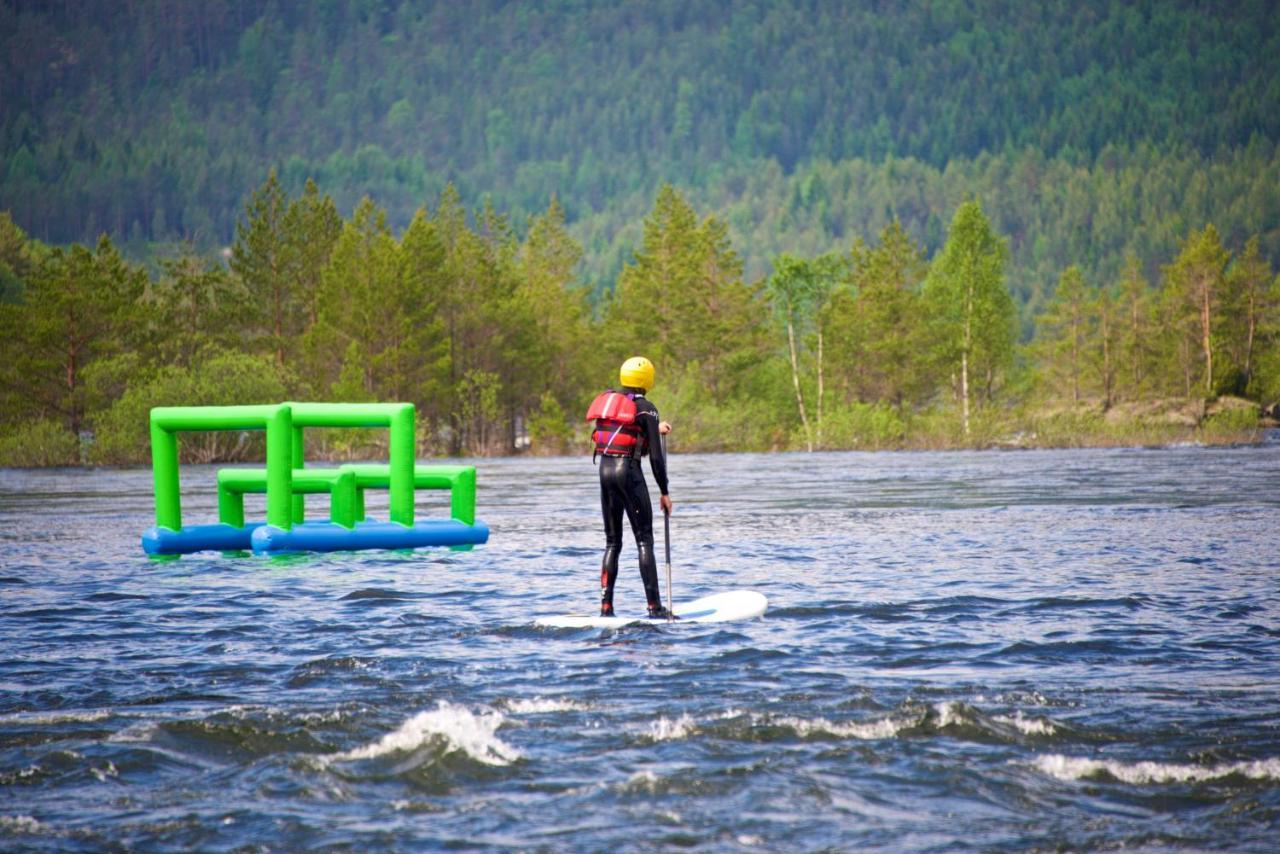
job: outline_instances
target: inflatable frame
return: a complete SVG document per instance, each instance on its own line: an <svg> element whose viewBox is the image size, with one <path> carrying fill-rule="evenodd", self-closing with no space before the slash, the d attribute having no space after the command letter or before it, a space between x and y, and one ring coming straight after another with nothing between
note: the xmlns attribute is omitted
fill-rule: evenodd
<svg viewBox="0 0 1280 854"><path fill-rule="evenodd" d="M418 465L415 460L415 411L412 404L292 403L265 406L161 407L152 409L150 418L157 524L142 535L142 548L151 556L172 556L207 550L264 554L369 549L410 549L425 546L446 546L463 549L488 541L489 528L475 517L476 479L474 466ZM266 469L221 469L217 474L219 523L182 525L177 437L182 431L263 430L266 435ZM346 464L335 469L305 468L303 432L306 427L381 428L389 430L389 461L385 464ZM414 521L416 489L449 489L451 518ZM363 508L366 489L384 489L389 491L389 522L368 519ZM305 521L305 494L327 494L330 499L329 521ZM252 492L266 495L266 521L246 523L243 496Z"/></svg>

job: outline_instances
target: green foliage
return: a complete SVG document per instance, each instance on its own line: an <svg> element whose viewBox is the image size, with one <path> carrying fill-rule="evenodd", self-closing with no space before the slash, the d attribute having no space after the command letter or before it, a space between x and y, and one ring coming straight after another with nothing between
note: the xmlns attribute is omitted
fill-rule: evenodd
<svg viewBox="0 0 1280 854"><path fill-rule="evenodd" d="M162 369L153 377L130 385L121 397L95 419L95 437L90 449L90 460L100 463L139 464L149 461L149 410L156 406L190 406L276 403L285 398L286 379L271 358L228 351L210 350L201 354L192 367L170 366ZM230 461L262 458L262 436L255 431L193 434L190 438L184 436L180 449L182 460L192 462Z"/></svg>
<svg viewBox="0 0 1280 854"><path fill-rule="evenodd" d="M743 282L741 261L729 242L726 225L712 216L699 221L691 205L669 184L660 190L651 213L645 220L643 243L632 264L624 265L615 293L606 311L606 322L613 334L609 350L615 362L640 352L660 364L699 365L702 381L714 402L723 402L735 394L742 361L760 353L764 345L758 320L763 310L757 291Z"/></svg>
<svg viewBox="0 0 1280 854"><path fill-rule="evenodd" d="M920 403L934 391L936 364L932 361L929 307L921 297L921 285L928 267L922 250L905 232L897 219L881 229L878 246L872 247L856 236L850 257L850 287L837 291L831 300L828 323L841 333L833 337L831 349L832 379L845 401L889 401L900 407Z"/></svg>
<svg viewBox="0 0 1280 854"><path fill-rule="evenodd" d="M566 413L552 392L544 391L540 398L538 408L530 415L528 425L531 449L536 454L560 454L569 452L573 436L573 432Z"/></svg>
<svg viewBox="0 0 1280 854"><path fill-rule="evenodd" d="M1084 376L1087 343L1092 331L1090 327L1093 316L1090 303L1098 296L1087 288L1079 267L1071 266L1064 271L1046 308L1037 318L1037 339L1046 379L1053 384L1065 383L1065 387L1070 389L1072 402L1079 404Z"/></svg>
<svg viewBox="0 0 1280 854"><path fill-rule="evenodd" d="M1221 313L1226 267L1231 253L1223 247L1218 232L1211 223L1200 232L1194 232L1187 237L1177 258L1164 269L1167 316L1177 332L1172 343L1190 395L1192 382L1203 389L1207 397L1215 390L1214 358L1216 333L1223 323Z"/></svg>
<svg viewBox="0 0 1280 854"><path fill-rule="evenodd" d="M0 467L20 466L43 467L75 465L80 462L80 443L76 435L68 430L63 422L45 417L32 420L20 422L9 427L0 436Z"/></svg>
<svg viewBox="0 0 1280 854"><path fill-rule="evenodd" d="M707 382L705 370L695 362L683 365L676 363L665 370L653 398L663 418L674 420L675 428L668 438L670 451L698 451L733 452L783 450L788 448L787 425L779 423L779 409L769 400L759 396L747 396L722 402L716 400Z"/></svg>
<svg viewBox="0 0 1280 854"><path fill-rule="evenodd" d="M813 451L815 439L820 446L823 442L825 379L824 375L826 328L830 323L831 304L846 276L845 264L840 257L830 254L810 260L784 254L773 259L774 272L765 283L766 292L786 334L786 339L797 409L804 432L804 442L807 449ZM816 388L813 421L812 425L802 386L802 363L813 363L813 381Z"/></svg>
<svg viewBox="0 0 1280 854"><path fill-rule="evenodd" d="M1255 407L1233 407L1209 416L1200 426L1201 439L1207 442L1242 442L1255 441L1260 428L1259 419L1259 410Z"/></svg>
<svg viewBox="0 0 1280 854"><path fill-rule="evenodd" d="M1108 424L1100 410L1094 407L1074 407L1055 411L1051 410L1028 418L1028 428L1037 443L1041 442L1058 447L1077 447L1096 443L1099 438L1108 434Z"/></svg>
<svg viewBox="0 0 1280 854"><path fill-rule="evenodd" d="M521 246L516 296L531 317L523 366L528 380L524 383L525 406L536 402L540 413L548 413L553 401L560 412L565 405L575 409L587 387L594 343L590 334L590 310L586 291L579 282L582 250L565 229L564 210L554 196L547 210L531 220L527 238ZM544 434L544 439L559 434Z"/></svg>
<svg viewBox="0 0 1280 854"><path fill-rule="evenodd" d="M460 424L462 435L460 441L463 448L473 455L485 456L502 447L503 438L495 434L495 424L500 416L499 397L501 381L497 374L473 368L460 379L457 396L460 402L460 417L456 420Z"/></svg>
<svg viewBox="0 0 1280 854"><path fill-rule="evenodd" d="M553 190L583 206L634 192L649 197L660 179L696 184L718 165L776 164L789 172L822 161L914 159L941 169L950 160L1030 147L1065 163L1092 160L1114 147L1189 145L1206 156L1280 134L1276 107L1280 29L1271 3L1241 2L1207 11L1193 4L1021 3L875 5L702 0L648 4L373 4L351 0L323 4L124 4L98 0L79 4L8 4L0 21L0 102L5 104L0 207L14 206L19 221L51 230L41 236L55 241L93 240L104 226L120 236L157 227L228 243L247 179L275 166L293 192L308 175L331 188L345 211L364 195L379 199L399 227L448 180L483 193L520 218L541 208ZM826 218L844 215L815 185L803 200Z"/></svg>
<svg viewBox="0 0 1280 854"><path fill-rule="evenodd" d="M864 403L856 401L837 406L827 413L824 430L825 441L829 448L869 450L901 447L907 437L908 427L901 411L888 403Z"/></svg>
<svg viewBox="0 0 1280 854"><path fill-rule="evenodd" d="M43 256L23 284L22 301L0 303L0 388L19 405L6 414L13 418L31 415L62 418L73 433L78 433L85 420L81 371L92 361L127 349L137 338L138 328L133 313L144 288L145 274L126 263L105 235L94 250L77 245L68 250L55 249Z"/></svg>
<svg viewBox="0 0 1280 854"><path fill-rule="evenodd" d="M747 282L726 221L701 214L670 184L657 191L614 293L592 306L582 281L584 249L572 236L557 198L529 221L524 238L490 202L469 213L450 184L397 235L385 209L366 197L345 221L314 183L292 198L270 174L244 215L228 266L179 243L147 269L127 263L111 242L49 249L0 221L0 252L22 276L0 309L0 442L12 462L143 461L147 458L147 410L153 405L254 402L324 396L349 401L400 399L419 407L419 448L426 453L494 454L514 451L521 426L527 425L536 453L570 450L586 400L614 379L621 358L642 352L658 363L654 400L676 427L672 449L726 451L1156 442L1195 435L1205 441L1237 441L1251 430L1238 415L1206 415L1205 391L1245 390L1267 402L1280 393L1280 285L1257 240L1231 244L1211 226L1190 233L1153 288L1135 252L1114 277L1093 285L1081 266L1066 265L1051 296L1040 300L1036 342L1017 348L1006 239L975 199L960 204L933 257L896 217L884 223L874 246L858 231L843 236L849 252L780 253L771 276ZM211 433L183 445L187 460L244 459L261 453L261 436ZM326 431L315 450L338 458L381 454L369 431ZM814 169L796 190L815 205L839 192L829 173Z"/></svg>
<svg viewBox="0 0 1280 854"><path fill-rule="evenodd" d="M988 402L992 400L1002 373L1011 365L1015 338L1013 303L1003 279L1008 252L1005 242L996 234L978 202L969 200L957 209L945 244L932 263L925 285L925 293L935 336L935 359L949 365L959 378L959 390L965 434L970 432L970 402L976 386Z"/></svg>

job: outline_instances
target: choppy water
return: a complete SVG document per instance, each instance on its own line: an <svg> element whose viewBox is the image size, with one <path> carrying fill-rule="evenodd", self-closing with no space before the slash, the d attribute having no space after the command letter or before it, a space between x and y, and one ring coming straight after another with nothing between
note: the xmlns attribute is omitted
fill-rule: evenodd
<svg viewBox="0 0 1280 854"><path fill-rule="evenodd" d="M763 620L725 625L637 625L618 632L532 629L534 616L594 607L600 538L594 472L586 458L479 461L480 513L494 528L491 544L477 551L146 561L137 543L152 514L149 471L0 472L0 842L7 849L145 848L408 849L461 846L572 849L691 847L713 850L1040 848L1221 848L1274 851L1280 843L1280 444L1246 448L980 453L677 456L673 461L673 560L678 599L739 587L764 591L772 605ZM212 470L184 472L190 521L213 520ZM642 595L629 542L618 592L619 609L639 609Z"/></svg>

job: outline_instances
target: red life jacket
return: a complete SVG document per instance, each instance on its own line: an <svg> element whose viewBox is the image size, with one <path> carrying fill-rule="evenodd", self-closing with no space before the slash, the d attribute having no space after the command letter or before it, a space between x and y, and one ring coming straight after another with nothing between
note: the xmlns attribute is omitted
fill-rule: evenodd
<svg viewBox="0 0 1280 854"><path fill-rule="evenodd" d="M586 414L586 421L596 421L592 436L596 453L614 456L641 456L646 448L642 426L636 424L637 410L633 395L607 390L593 400Z"/></svg>

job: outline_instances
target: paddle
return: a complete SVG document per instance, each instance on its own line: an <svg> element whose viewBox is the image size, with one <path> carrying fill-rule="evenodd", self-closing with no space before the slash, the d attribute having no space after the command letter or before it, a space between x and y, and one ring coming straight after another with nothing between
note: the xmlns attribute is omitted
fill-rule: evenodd
<svg viewBox="0 0 1280 854"><path fill-rule="evenodd" d="M670 514L664 506L664 539L666 562L666 576L668 592L668 623L674 619L674 602L672 586L672 576L670 542ZM661 439L664 458L668 461L667 446L665 435Z"/></svg>
<svg viewBox="0 0 1280 854"><path fill-rule="evenodd" d="M670 549L670 514L664 510L664 539L666 551L666 574L668 593L668 622L672 621L674 617L673 609L674 605L672 586L672 573Z"/></svg>

